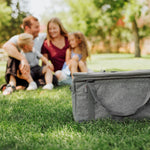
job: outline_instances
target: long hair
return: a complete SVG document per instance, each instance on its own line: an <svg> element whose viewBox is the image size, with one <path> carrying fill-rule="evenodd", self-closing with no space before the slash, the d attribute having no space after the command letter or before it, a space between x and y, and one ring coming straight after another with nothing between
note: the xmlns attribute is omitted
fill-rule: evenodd
<svg viewBox="0 0 150 150"><path fill-rule="evenodd" d="M58 25L60 29L60 34L65 37L68 37L68 33L66 29L64 27L62 23L59 18L56 17L52 18L48 21L47 26L47 35L48 45L49 43L52 39L49 33L49 25L50 23L54 23Z"/></svg>
<svg viewBox="0 0 150 150"><path fill-rule="evenodd" d="M88 46L87 41L83 33L79 32L72 32L74 33L70 33L73 35L74 35L74 36L79 42L78 47L81 51L82 59L84 61L86 61L87 57L89 57L89 50Z"/></svg>

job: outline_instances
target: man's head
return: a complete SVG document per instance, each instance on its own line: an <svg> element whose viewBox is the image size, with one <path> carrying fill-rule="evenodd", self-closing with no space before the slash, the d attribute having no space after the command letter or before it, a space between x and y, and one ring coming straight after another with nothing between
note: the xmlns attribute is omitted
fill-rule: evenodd
<svg viewBox="0 0 150 150"><path fill-rule="evenodd" d="M21 33L23 34L20 34L17 42L19 47L25 52L31 52L33 48L33 43L34 45L33 40L33 36L31 34L25 33Z"/></svg>
<svg viewBox="0 0 150 150"><path fill-rule="evenodd" d="M36 38L38 35L40 31L40 27L38 19L32 16L29 16L23 19L23 26L22 24L25 33L28 33L33 35L33 38Z"/></svg>

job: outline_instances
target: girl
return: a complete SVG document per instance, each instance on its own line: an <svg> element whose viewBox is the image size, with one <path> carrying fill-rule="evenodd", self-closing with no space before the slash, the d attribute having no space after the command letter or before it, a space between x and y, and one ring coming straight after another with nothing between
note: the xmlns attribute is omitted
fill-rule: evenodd
<svg viewBox="0 0 150 150"><path fill-rule="evenodd" d="M88 52L88 47L87 42L84 35L80 32L73 32L75 33L70 33L68 38L69 40L70 47L66 52L66 60L63 66L62 71L57 71L55 74L59 81L63 80L67 78L67 76L70 76L70 73L73 79L73 73L78 72L87 72L86 60L89 55Z"/></svg>

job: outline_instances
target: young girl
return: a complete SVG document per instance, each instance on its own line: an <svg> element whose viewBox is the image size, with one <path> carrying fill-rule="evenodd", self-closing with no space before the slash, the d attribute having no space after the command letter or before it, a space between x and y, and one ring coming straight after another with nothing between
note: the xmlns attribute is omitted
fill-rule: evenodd
<svg viewBox="0 0 150 150"><path fill-rule="evenodd" d="M61 71L57 71L55 74L59 81L66 79L71 73L72 79L73 77L73 73L78 72L87 72L86 60L89 55L88 52L88 47L87 42L84 35L80 32L73 32L75 33L70 33L68 37L69 41L70 47L66 52L66 60Z"/></svg>

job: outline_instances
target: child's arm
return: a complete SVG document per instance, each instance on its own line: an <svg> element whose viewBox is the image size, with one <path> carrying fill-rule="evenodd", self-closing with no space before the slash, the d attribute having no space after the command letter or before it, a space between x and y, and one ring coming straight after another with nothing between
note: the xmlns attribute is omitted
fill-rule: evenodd
<svg viewBox="0 0 150 150"><path fill-rule="evenodd" d="M66 54L66 59L65 60L67 65L68 65L71 59L71 53L70 49L67 49Z"/></svg>
<svg viewBox="0 0 150 150"><path fill-rule="evenodd" d="M53 64L50 63L46 57L43 56L40 58L45 65L46 63L46 67L47 66L52 70L50 71L54 71L54 67Z"/></svg>

